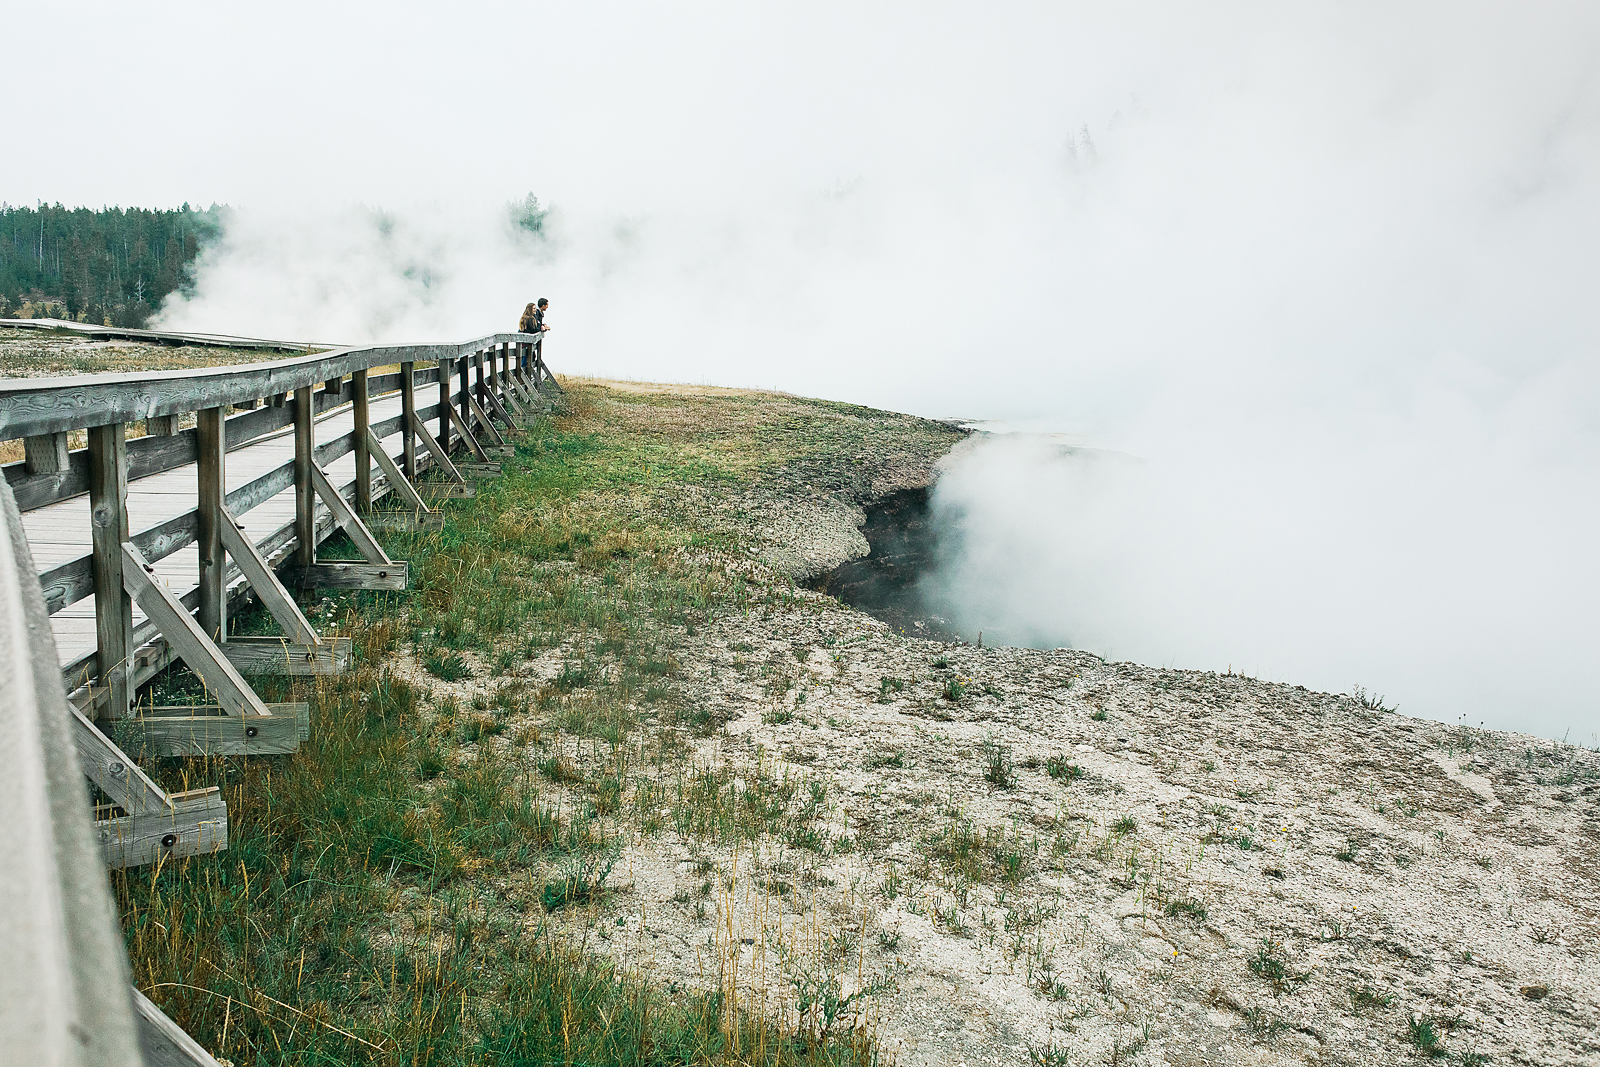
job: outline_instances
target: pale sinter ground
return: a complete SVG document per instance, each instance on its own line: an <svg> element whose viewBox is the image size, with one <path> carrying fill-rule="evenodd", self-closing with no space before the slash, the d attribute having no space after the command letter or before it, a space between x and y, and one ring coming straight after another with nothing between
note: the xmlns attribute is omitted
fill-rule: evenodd
<svg viewBox="0 0 1600 1067"><path fill-rule="evenodd" d="M771 606L681 635L674 690L702 728L676 728L666 715L617 743L561 732L559 720L581 689L555 700L555 710L464 746L463 759L491 745L566 813L593 816L624 841L601 897L586 906L525 914L665 985L713 988L794 1019L799 990L872 991L841 1010L837 1026L864 1022L902 1065L983 1063L1378 1064L1413 1062L1568 1064L1600 1063L1599 754L1521 735L1456 728L1367 708L1352 698L1234 676L1106 663L1087 653L944 645L904 636L832 599L798 588ZM900 456L877 470L851 472L860 492L720 495L697 487L683 506L716 510L767 547L736 567L755 581L782 585L863 552L860 503L932 477L932 459ZM575 640L504 671L469 653L473 679L444 684L403 655L400 669L440 699L483 707L491 689L520 682L549 694L562 668L591 652ZM536 900L540 882L572 874L554 866L497 891Z"/></svg>

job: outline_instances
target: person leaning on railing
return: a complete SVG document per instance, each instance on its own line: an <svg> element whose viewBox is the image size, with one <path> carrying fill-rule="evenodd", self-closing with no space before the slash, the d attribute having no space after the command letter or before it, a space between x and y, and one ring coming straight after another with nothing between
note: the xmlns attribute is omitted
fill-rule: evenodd
<svg viewBox="0 0 1600 1067"><path fill-rule="evenodd" d="M536 303L528 303L519 321L518 332L527 333L539 333L546 332L551 328L544 324L544 315L550 302L545 298L540 298Z"/></svg>

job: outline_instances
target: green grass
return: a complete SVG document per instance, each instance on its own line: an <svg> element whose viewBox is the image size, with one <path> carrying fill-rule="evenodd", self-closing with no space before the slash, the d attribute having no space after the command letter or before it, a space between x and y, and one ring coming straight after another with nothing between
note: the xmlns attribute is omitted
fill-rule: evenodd
<svg viewBox="0 0 1600 1067"><path fill-rule="evenodd" d="M477 499L449 505L442 532L380 535L392 557L410 560L412 588L402 593L337 593L318 607L317 626L355 638L356 669L336 679L257 679L263 698L312 702L312 738L291 758L168 760L151 767L169 788L221 785L230 810L226 852L113 874L135 982L211 1052L240 1064L374 1064L439 1067L473 1064L869 1064L878 1054L860 1030L800 1033L780 1019L754 1017L710 994L670 993L572 949L543 923L552 912L606 908L605 867L615 852L614 818L636 818L641 829L725 842L770 833L803 850L845 849L826 829L830 801L823 785L752 768L683 766L652 783L626 771L630 737L669 769L684 758L678 728L713 733L721 722L681 697L676 644L712 619L775 604L783 591L751 581L735 566L749 558L739 530L682 490L823 485L839 492L870 481L873 424L821 402L740 397L695 401L695 422L663 431L664 399L575 386L571 410L522 436L502 478L481 482ZM467 707L447 697L432 707L384 661L409 645L436 679L464 681L469 650L502 677L526 659L560 657L550 682L501 678ZM957 435L904 417L871 415L932 450ZM980 863L993 874L1007 862L985 838ZM177 675L167 681L174 699L189 691Z"/></svg>

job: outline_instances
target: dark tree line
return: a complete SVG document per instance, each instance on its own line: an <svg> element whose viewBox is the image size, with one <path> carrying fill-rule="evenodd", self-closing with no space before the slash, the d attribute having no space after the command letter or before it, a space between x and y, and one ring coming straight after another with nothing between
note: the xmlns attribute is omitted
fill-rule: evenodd
<svg viewBox="0 0 1600 1067"><path fill-rule="evenodd" d="M66 208L62 206L14 207L0 202L0 317L56 317L116 326L142 327L168 294L191 284L190 267L202 247L220 233L228 208L216 205L199 211L186 204L176 210Z"/></svg>

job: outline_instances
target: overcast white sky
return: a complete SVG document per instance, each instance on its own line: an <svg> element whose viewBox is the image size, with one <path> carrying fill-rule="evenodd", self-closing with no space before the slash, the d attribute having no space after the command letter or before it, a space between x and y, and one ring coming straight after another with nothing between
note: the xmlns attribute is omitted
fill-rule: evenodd
<svg viewBox="0 0 1600 1067"><path fill-rule="evenodd" d="M153 205L226 202L241 208L237 226L203 264L197 300L167 310L173 325L324 340L465 338L509 327L527 299L550 296L557 369L772 386L928 414L997 418L1089 435L1147 459L1155 472L1136 502L1031 511L993 500L982 559L1036 559L1052 543L1081 563L1133 517L1162 535L1125 539L1086 586L1070 566L1011 569L1038 632L1070 632L1089 603L1102 647L1187 666L1239 666L1333 690L1358 682L1399 695L1407 710L1590 737L1600 722L1586 667L1600 638L1600 567L1591 548L1600 497L1600 3L908 4L51 5L48 22L71 33L7 47L0 88L14 122L71 150L7 142L0 200ZM531 191L556 207L545 247L518 245L504 227L502 204ZM1080 490L1015 453L1009 471L1057 501ZM1093 513L1106 528L1058 540L1049 531ZM1196 579L1171 595L1152 592L1152 573ZM394 225L381 232L362 205L386 208ZM950 484L1018 484L999 476Z"/></svg>

